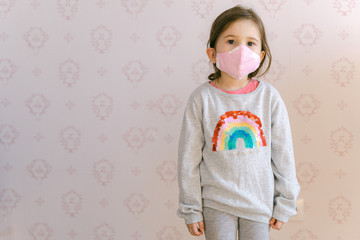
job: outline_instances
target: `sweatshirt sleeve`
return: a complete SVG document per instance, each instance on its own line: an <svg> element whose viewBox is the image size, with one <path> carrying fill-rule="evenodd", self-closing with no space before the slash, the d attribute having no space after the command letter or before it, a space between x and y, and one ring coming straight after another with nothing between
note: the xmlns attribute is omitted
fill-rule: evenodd
<svg viewBox="0 0 360 240"><path fill-rule="evenodd" d="M296 208L296 201L300 191L300 186L297 181L294 155L291 131L288 114L285 104L279 94L272 108L271 145L271 151L272 165L275 181L274 207L273 212L273 217L283 222L287 222L289 218L297 213Z"/></svg>
<svg viewBox="0 0 360 240"><path fill-rule="evenodd" d="M178 175L179 197L179 207L177 211L177 216L184 218L186 224L198 222L203 220L202 209L201 182L200 184L200 163L202 160L202 150L204 145L204 141L202 121L202 110L200 105L191 97L189 99L184 113L181 131L179 140L178 157Z"/></svg>

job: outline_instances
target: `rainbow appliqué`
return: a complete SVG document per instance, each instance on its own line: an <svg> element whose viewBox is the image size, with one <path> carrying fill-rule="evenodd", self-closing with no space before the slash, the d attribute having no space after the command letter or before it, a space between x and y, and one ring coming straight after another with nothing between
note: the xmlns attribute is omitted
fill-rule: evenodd
<svg viewBox="0 0 360 240"><path fill-rule="evenodd" d="M257 148L261 146L266 146L266 140L264 136L262 128L262 124L260 118L248 111L228 111L220 117L220 119L216 126L212 140L213 144L213 151L218 151L231 150L236 149L236 145L239 138L243 140L246 148Z"/></svg>

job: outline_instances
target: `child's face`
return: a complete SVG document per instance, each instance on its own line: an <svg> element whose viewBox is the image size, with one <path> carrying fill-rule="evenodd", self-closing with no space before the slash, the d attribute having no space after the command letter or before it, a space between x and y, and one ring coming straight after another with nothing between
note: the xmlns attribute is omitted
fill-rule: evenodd
<svg viewBox="0 0 360 240"><path fill-rule="evenodd" d="M242 20L238 20L232 23L225 31L221 33L217 39L216 46L215 44L215 49L208 49L208 54L210 59L214 64L216 61L216 52L226 52L231 50L235 48L240 45L245 45L260 56L262 60L266 52L261 51L262 45L261 40L261 36L257 26L252 20L244 19Z"/></svg>

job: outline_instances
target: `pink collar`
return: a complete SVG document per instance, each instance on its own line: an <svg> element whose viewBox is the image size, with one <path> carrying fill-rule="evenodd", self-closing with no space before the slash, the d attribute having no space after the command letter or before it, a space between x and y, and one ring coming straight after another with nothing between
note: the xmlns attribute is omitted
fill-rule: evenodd
<svg viewBox="0 0 360 240"><path fill-rule="evenodd" d="M227 91L217 87L217 86L214 85L213 81L209 82L211 85L215 87L224 92L231 94L243 94L250 93L256 89L259 83L260 82L254 79L251 79L249 83L244 87L240 89L233 91Z"/></svg>

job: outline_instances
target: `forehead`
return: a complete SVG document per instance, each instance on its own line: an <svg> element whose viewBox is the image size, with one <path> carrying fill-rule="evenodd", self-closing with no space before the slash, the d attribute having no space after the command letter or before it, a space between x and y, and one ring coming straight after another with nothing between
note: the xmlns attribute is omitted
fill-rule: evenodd
<svg viewBox="0 0 360 240"><path fill-rule="evenodd" d="M256 23L249 19L240 19L242 20L237 20L233 22L227 27L225 31L221 33L219 37L222 38L228 35L236 35L240 37L254 37L260 40L261 39L261 35L258 27Z"/></svg>

